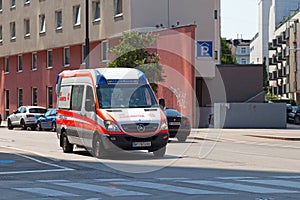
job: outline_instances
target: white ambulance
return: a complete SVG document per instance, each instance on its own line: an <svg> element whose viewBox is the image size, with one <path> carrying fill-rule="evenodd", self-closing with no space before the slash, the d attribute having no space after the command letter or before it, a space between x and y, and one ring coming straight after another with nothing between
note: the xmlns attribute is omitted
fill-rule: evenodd
<svg viewBox="0 0 300 200"><path fill-rule="evenodd" d="M125 150L147 150L153 153L155 157L163 157L165 153L169 137L167 120L163 112L160 108L154 94L144 73L136 69L130 68L100 68L94 69L70 70L64 71L58 75L56 88L57 96L57 134L60 145L65 153L72 153L74 145L85 148L90 151L94 156L99 157L109 156L109 152L120 149Z"/></svg>

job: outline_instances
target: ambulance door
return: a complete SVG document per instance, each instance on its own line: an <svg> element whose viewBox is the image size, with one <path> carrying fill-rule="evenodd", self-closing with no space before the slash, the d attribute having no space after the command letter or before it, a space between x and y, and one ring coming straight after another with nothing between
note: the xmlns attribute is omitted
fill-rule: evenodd
<svg viewBox="0 0 300 200"><path fill-rule="evenodd" d="M92 148L93 136L93 134L95 131L97 119L96 115L96 111L95 96L93 87L90 85L86 85L84 102L82 112L82 116L84 120L83 135L84 142L86 147L88 147Z"/></svg>

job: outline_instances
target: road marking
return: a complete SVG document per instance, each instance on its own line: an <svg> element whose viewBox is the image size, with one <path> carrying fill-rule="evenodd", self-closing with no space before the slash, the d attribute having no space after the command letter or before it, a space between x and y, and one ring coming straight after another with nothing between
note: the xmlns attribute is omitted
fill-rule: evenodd
<svg viewBox="0 0 300 200"><path fill-rule="evenodd" d="M273 176L271 177L275 178L288 179L300 179L300 176Z"/></svg>
<svg viewBox="0 0 300 200"><path fill-rule="evenodd" d="M179 180L188 180L188 178L179 177L177 178L156 178L159 180L164 181L167 180L165 181Z"/></svg>
<svg viewBox="0 0 300 200"><path fill-rule="evenodd" d="M145 196L146 195L151 195L147 193L125 190L112 187L101 186L89 184L79 183L54 183L55 185L59 185L61 186L74 188L84 190L101 193L112 197L121 196L136 196L141 195Z"/></svg>
<svg viewBox="0 0 300 200"><path fill-rule="evenodd" d="M0 165L2 165L11 164L15 162L15 160L0 160Z"/></svg>
<svg viewBox="0 0 300 200"><path fill-rule="evenodd" d="M114 182L119 181L117 182L122 181L129 181L126 179L120 179L122 178L118 179L114 178L116 179L111 178L113 179L94 179L95 181L100 182Z"/></svg>
<svg viewBox="0 0 300 200"><path fill-rule="evenodd" d="M140 181L132 181L128 182L117 182L114 184L122 185L138 187L150 189L154 189L162 191L173 192L185 194L194 195L199 195L218 194L235 194L233 193L215 192L213 191L196 189L185 187L176 186L172 185L163 184L155 183Z"/></svg>
<svg viewBox="0 0 300 200"><path fill-rule="evenodd" d="M57 168L59 169L40 170L32 170L18 171L14 171L0 172L0 175L16 174L33 173L39 173L54 172L69 171L73 171L74 169L58 165L43 161L37 159L32 157L16 153L12 153L15 155L31 160L40 164L46 165ZM4 148L17 150L25 152L32 153L38 155L42 157L47 157L37 153L33 152L24 150L17 148L1 146L0 147Z"/></svg>
<svg viewBox="0 0 300 200"><path fill-rule="evenodd" d="M233 180L248 179L253 179L258 177L216 177L217 179L228 180Z"/></svg>
<svg viewBox="0 0 300 200"><path fill-rule="evenodd" d="M209 186L222 188L232 190L242 191L246 192L255 193L265 194L274 193L300 193L296 191L285 190L279 189L274 189L270 188L246 185L234 183L230 183L214 181L210 181L192 180L188 180L186 181L177 181L180 182L189 183L193 184L204 185Z"/></svg>
<svg viewBox="0 0 300 200"><path fill-rule="evenodd" d="M298 188L299 190L300 186L300 182L291 181L281 180L240 180L238 181L246 182L262 184L271 185L280 186L289 187Z"/></svg>
<svg viewBox="0 0 300 200"><path fill-rule="evenodd" d="M53 197L66 196L72 196L70 197L80 196L78 195L69 193L56 190L48 189L44 188L40 188L39 187L35 188L12 188L16 190L28 192L37 194L49 197Z"/></svg>

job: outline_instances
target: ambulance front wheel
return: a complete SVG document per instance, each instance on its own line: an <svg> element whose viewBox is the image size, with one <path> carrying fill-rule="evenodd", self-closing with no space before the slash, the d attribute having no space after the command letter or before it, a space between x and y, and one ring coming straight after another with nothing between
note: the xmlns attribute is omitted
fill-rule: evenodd
<svg viewBox="0 0 300 200"><path fill-rule="evenodd" d="M64 153L72 153L73 151L73 147L74 145L70 143L69 142L69 141L65 133L63 131L61 138L62 145L61 143L61 145Z"/></svg>
<svg viewBox="0 0 300 200"><path fill-rule="evenodd" d="M166 152L166 146L163 147L155 151L153 151L153 154L155 158L160 158L164 157L164 156Z"/></svg>
<svg viewBox="0 0 300 200"><path fill-rule="evenodd" d="M103 146L102 140L100 136L96 136L94 137L93 148L93 153L95 157L99 158L103 158L107 156L107 151Z"/></svg>

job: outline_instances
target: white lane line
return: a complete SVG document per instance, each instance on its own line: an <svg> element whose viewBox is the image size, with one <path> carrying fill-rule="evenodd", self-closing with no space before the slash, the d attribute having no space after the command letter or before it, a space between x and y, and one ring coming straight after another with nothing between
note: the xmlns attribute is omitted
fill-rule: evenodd
<svg viewBox="0 0 300 200"><path fill-rule="evenodd" d="M37 159L32 157L16 153L12 153L12 154L28 159L40 164L49 166L54 167L59 169L40 170L34 170L16 171L12 171L0 172L0 175L22 174L27 173L39 173L54 172L71 171L75 170L74 169L58 165L43 161ZM0 146L3 148L12 149L25 152L34 154L38 155L42 157L47 157L43 155L36 152L28 151L22 149L10 147Z"/></svg>
<svg viewBox="0 0 300 200"><path fill-rule="evenodd" d="M146 196L144 195L149 195L151 194L140 192L132 191L120 189L112 187L101 186L89 184L79 183L54 183L55 185L59 185L61 186L74 188L84 190L101 193L105 195L113 197L120 196L134 196L141 195Z"/></svg>
<svg viewBox="0 0 300 200"><path fill-rule="evenodd" d="M300 179L300 176L271 176L274 178L287 179Z"/></svg>
<svg viewBox="0 0 300 200"><path fill-rule="evenodd" d="M300 192L296 191L286 190L279 189L275 189L263 187L254 186L250 185L246 185L234 183L230 183L214 181L207 181L195 180L192 180L188 181L177 181L186 183L202 185L215 187L227 189L232 190L242 191L246 192L255 193L265 194L276 193L300 193Z"/></svg>
<svg viewBox="0 0 300 200"><path fill-rule="evenodd" d="M129 181L126 179L121 179L123 178L117 179L118 178L112 179L114 178L110 179L94 179L95 181L100 182L114 182L119 181L117 182L122 181Z"/></svg>
<svg viewBox="0 0 300 200"><path fill-rule="evenodd" d="M157 179L162 181L167 180L165 181L171 180L169 181L176 180L188 180L188 178L179 177L177 178L157 178Z"/></svg>
<svg viewBox="0 0 300 200"><path fill-rule="evenodd" d="M43 196L52 197L59 197L63 196L68 197L75 197L80 195L78 195L69 193L56 190L48 189L44 188L40 188L39 187L35 188L12 188L16 190L28 192L38 194Z"/></svg>
<svg viewBox="0 0 300 200"><path fill-rule="evenodd" d="M128 182L117 182L114 184L122 185L138 187L150 189L154 189L162 191L173 192L179 193L192 195L196 195L221 194L233 194L235 193L214 192L216 191L203 190L177 186L164 184L155 183L140 181L132 181Z"/></svg>
<svg viewBox="0 0 300 200"><path fill-rule="evenodd" d="M253 179L258 177L216 177L217 179L228 180L233 180L248 179Z"/></svg>
<svg viewBox="0 0 300 200"><path fill-rule="evenodd" d="M278 186L291 187L300 189L300 182L291 181L281 180L240 180L238 181L245 182L256 183L260 184L271 185Z"/></svg>

